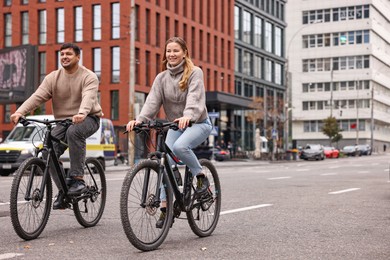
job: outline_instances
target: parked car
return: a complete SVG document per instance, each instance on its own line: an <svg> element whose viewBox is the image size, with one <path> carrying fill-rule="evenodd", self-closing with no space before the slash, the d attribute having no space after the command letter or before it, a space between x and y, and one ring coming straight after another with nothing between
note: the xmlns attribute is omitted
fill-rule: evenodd
<svg viewBox="0 0 390 260"><path fill-rule="evenodd" d="M358 149L356 145L348 145L350 146L346 146L342 149L342 153L347 156L359 156L361 155L359 150Z"/></svg>
<svg viewBox="0 0 390 260"><path fill-rule="evenodd" d="M208 145L206 142L193 149L194 152L198 159L202 159L202 158L211 160L212 155L213 151L212 150Z"/></svg>
<svg viewBox="0 0 390 260"><path fill-rule="evenodd" d="M300 159L308 160L312 159L317 160L323 160L325 159L325 155L324 150L322 145L318 144L307 144L302 150L300 154Z"/></svg>
<svg viewBox="0 0 390 260"><path fill-rule="evenodd" d="M325 146L324 149L324 153L327 159L328 158L338 158L339 156L339 150L333 147L327 146Z"/></svg>
<svg viewBox="0 0 390 260"><path fill-rule="evenodd" d="M362 145L357 145L357 148L360 153L360 155L371 155L372 153L372 149L370 145L366 144L360 144Z"/></svg>
<svg viewBox="0 0 390 260"><path fill-rule="evenodd" d="M230 154L229 150L227 150L219 148L213 148L214 157L216 161L224 161L232 159L230 158Z"/></svg>

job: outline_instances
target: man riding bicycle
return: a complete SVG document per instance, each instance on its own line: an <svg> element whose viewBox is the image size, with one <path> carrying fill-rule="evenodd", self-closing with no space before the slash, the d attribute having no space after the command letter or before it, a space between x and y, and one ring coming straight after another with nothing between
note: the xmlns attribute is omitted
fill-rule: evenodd
<svg viewBox="0 0 390 260"><path fill-rule="evenodd" d="M61 125L57 125L52 131L52 135L61 140L65 141L69 145L70 166L69 175L72 179L69 183L68 195L75 196L79 195L86 191L86 187L83 178L83 167L85 162L86 152L86 139L93 134L99 129L100 122L100 118L103 114L97 97L98 91L99 81L96 74L83 66L79 65L80 55L80 48L76 45L72 43L64 43L60 49L60 60L62 68L54 71L47 75L36 91L10 117L14 124L18 124L19 118L29 113L44 103L51 99L52 103L53 114L56 119L71 119L73 124L67 128ZM64 192L60 190L56 200L53 204L53 209L63 209L67 207L63 204ZM63 154L67 147L64 145L54 143L54 149L58 157ZM55 168L51 166L50 168L53 174ZM57 187L61 187L57 182Z"/></svg>

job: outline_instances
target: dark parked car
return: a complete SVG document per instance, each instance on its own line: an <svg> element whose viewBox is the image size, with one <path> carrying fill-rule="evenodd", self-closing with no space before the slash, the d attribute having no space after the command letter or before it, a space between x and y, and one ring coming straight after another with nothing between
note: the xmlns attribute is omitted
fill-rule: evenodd
<svg viewBox="0 0 390 260"><path fill-rule="evenodd" d="M358 145L357 148L360 153L360 155L370 155L372 154L372 150L370 146L371 145L365 144L361 144L363 145Z"/></svg>
<svg viewBox="0 0 390 260"><path fill-rule="evenodd" d="M346 146L342 149L342 153L347 156L360 156L361 154L356 145L349 145L351 146Z"/></svg>
<svg viewBox="0 0 390 260"><path fill-rule="evenodd" d="M318 144L307 144L302 150L300 154L300 158L306 160L314 159L315 160L324 160L325 158L324 150L322 145Z"/></svg>
<svg viewBox="0 0 390 260"><path fill-rule="evenodd" d="M230 154L229 150L227 150L219 148L215 148L213 149L214 155L214 157L216 161L221 161L230 160Z"/></svg>
<svg viewBox="0 0 390 260"><path fill-rule="evenodd" d="M198 159L202 159L202 158L211 160L212 155L213 151L212 150L207 144L202 144L197 147L193 149L194 152Z"/></svg>

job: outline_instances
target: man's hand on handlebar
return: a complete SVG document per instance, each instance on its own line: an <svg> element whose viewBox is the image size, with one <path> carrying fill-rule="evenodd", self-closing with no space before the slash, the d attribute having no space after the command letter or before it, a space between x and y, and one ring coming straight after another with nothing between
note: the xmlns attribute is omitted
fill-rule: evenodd
<svg viewBox="0 0 390 260"><path fill-rule="evenodd" d="M24 116L20 113L18 112L16 112L10 116L10 120L16 125L19 121L20 118Z"/></svg>
<svg viewBox="0 0 390 260"><path fill-rule="evenodd" d="M126 126L126 131L132 131L135 125L139 125L143 122L135 120L131 120L131 122L130 120Z"/></svg>

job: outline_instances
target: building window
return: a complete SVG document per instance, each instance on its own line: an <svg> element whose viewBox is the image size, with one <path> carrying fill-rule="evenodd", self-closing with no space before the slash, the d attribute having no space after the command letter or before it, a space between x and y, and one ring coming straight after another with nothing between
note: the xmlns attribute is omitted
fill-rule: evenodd
<svg viewBox="0 0 390 260"><path fill-rule="evenodd" d="M118 120L119 118L119 91L117 90L112 90L111 92L110 90L111 108L111 120Z"/></svg>
<svg viewBox="0 0 390 260"><path fill-rule="evenodd" d="M160 22L161 22L160 19L160 14L158 13L156 13L156 19L155 30L156 36L155 34L156 40L156 46L159 47L160 47L160 41L161 43L160 36L160 29L161 31Z"/></svg>
<svg viewBox="0 0 390 260"><path fill-rule="evenodd" d="M248 52L245 51L244 53L243 62L243 73L249 76L253 75L252 74L251 68L252 66L252 54Z"/></svg>
<svg viewBox="0 0 390 260"><path fill-rule="evenodd" d="M258 78L259 79L263 78L262 77L262 58L258 56L255 56L254 61L254 77Z"/></svg>
<svg viewBox="0 0 390 260"><path fill-rule="evenodd" d="M157 75L160 71L161 67L161 56L160 54L156 54L156 70L155 74Z"/></svg>
<svg viewBox="0 0 390 260"><path fill-rule="evenodd" d="M27 5L29 2L29 0L22 0L21 3L23 5Z"/></svg>
<svg viewBox="0 0 390 260"><path fill-rule="evenodd" d="M65 27L64 12L64 8L60 8L56 10L57 20L57 43L63 43L65 39Z"/></svg>
<svg viewBox="0 0 390 260"><path fill-rule="evenodd" d="M146 81L145 84L146 86L150 86L150 77L151 79L150 70L151 65L150 58L150 52L148 51L146 51L145 56L145 77Z"/></svg>
<svg viewBox="0 0 390 260"><path fill-rule="evenodd" d="M170 20L168 16L166 16L165 21L165 29L166 33L165 40L168 40L170 37ZM194 55L193 53L192 56Z"/></svg>
<svg viewBox="0 0 390 260"><path fill-rule="evenodd" d="M235 39L241 39L240 32L241 22L242 20L240 18L240 8L236 6L234 8L234 27L235 35Z"/></svg>
<svg viewBox="0 0 390 260"><path fill-rule="evenodd" d="M21 23L22 31L22 44L28 44L29 42L29 13L27 12L23 12L21 13L22 25Z"/></svg>
<svg viewBox="0 0 390 260"><path fill-rule="evenodd" d="M12 0L4 0L4 6L7 6L5 7L9 6L8 7L11 6L12 6Z"/></svg>
<svg viewBox="0 0 390 260"><path fill-rule="evenodd" d="M81 42L83 39L83 16L82 12L83 10L81 6L77 7L76 6L74 10L75 16L75 32L74 38L76 42Z"/></svg>
<svg viewBox="0 0 390 260"><path fill-rule="evenodd" d="M119 83L120 81L120 47L112 47L111 52L111 60L112 58L111 67L111 82L114 83Z"/></svg>
<svg viewBox="0 0 390 260"><path fill-rule="evenodd" d="M101 79L101 48L94 48L93 51L93 70L97 76L99 80L100 83Z"/></svg>
<svg viewBox="0 0 390 260"><path fill-rule="evenodd" d="M40 52L39 55L39 82L42 83L45 77L47 72L46 63L46 53L44 52Z"/></svg>
<svg viewBox="0 0 390 260"><path fill-rule="evenodd" d="M4 107L4 113L3 117L4 119L4 123L10 123L11 107L11 105L9 104L5 104Z"/></svg>
<svg viewBox="0 0 390 260"><path fill-rule="evenodd" d="M140 67L139 69L140 65L140 52L139 48L135 48L135 84L140 84Z"/></svg>
<svg viewBox="0 0 390 260"><path fill-rule="evenodd" d="M243 41L249 44L251 44L252 41L251 36L252 33L251 28L251 13L247 12L249 11L244 11L243 14Z"/></svg>
<svg viewBox="0 0 390 260"><path fill-rule="evenodd" d="M119 39L120 37L120 4L118 3L112 3L111 9L112 7L111 16L112 14L111 21L111 35L112 39Z"/></svg>
<svg viewBox="0 0 390 260"><path fill-rule="evenodd" d="M38 13L39 19L39 44L46 44L47 40L47 14L46 10L39 10L39 15Z"/></svg>
<svg viewBox="0 0 390 260"><path fill-rule="evenodd" d="M93 5L93 40L101 40L101 5Z"/></svg>
<svg viewBox="0 0 390 260"><path fill-rule="evenodd" d="M4 43L5 47L11 47L12 45L12 15L10 14L5 14L4 17L4 34L5 32Z"/></svg>
<svg viewBox="0 0 390 260"><path fill-rule="evenodd" d="M265 63L264 73L265 75L265 80L270 81L272 81L272 61L268 60L266 60Z"/></svg>
<svg viewBox="0 0 390 260"><path fill-rule="evenodd" d="M282 29L278 27L275 27L275 44L274 49L275 47L275 54L279 56L283 55L282 54Z"/></svg>
<svg viewBox="0 0 390 260"><path fill-rule="evenodd" d="M272 24L268 22L266 22L265 35L265 50L269 52L272 52Z"/></svg>
<svg viewBox="0 0 390 260"><path fill-rule="evenodd" d="M262 19L258 17L255 17L254 28L254 46L261 48L262 46Z"/></svg>
<svg viewBox="0 0 390 260"><path fill-rule="evenodd" d="M280 64L275 63L275 83L279 85L283 84L282 83L282 65Z"/></svg>
<svg viewBox="0 0 390 260"><path fill-rule="evenodd" d="M145 26L145 36L146 44L150 44L151 25L151 19L150 10L148 9L146 9L146 13Z"/></svg>

